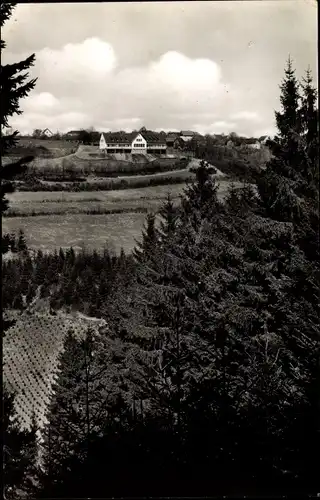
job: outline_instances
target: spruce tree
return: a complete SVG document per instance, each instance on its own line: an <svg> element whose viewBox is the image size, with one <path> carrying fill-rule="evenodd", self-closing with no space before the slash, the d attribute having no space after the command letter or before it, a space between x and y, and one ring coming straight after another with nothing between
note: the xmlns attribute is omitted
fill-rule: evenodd
<svg viewBox="0 0 320 500"><path fill-rule="evenodd" d="M280 99L282 111L276 111L275 115L278 132L275 138L268 143L272 156L265 171L262 172L258 181L258 190L266 213L280 221L292 221L300 217L300 202L299 197L304 194L309 169L305 146L304 132L306 127L306 112L301 113L301 102L300 87L293 68L291 59L289 58L285 72L285 77L280 87L281 91Z"/></svg>
<svg viewBox="0 0 320 500"><path fill-rule="evenodd" d="M27 249L28 249L25 237L23 230L20 229L19 232L17 246L18 252L26 253Z"/></svg>
<svg viewBox="0 0 320 500"><path fill-rule="evenodd" d="M21 430L14 404L14 393L8 390L7 386L3 385L3 404L2 421L3 443L3 471L4 497L8 500L10 499L15 500L34 492L33 485L33 481L36 477L37 445L37 440L36 436L37 428L35 421L31 430Z"/></svg>
<svg viewBox="0 0 320 500"><path fill-rule="evenodd" d="M177 226L178 220L178 216L179 210L174 204L170 193L169 192L165 201L162 205L159 210L159 214L161 218L160 223L160 231L161 239L164 243L169 237L170 239L173 235Z"/></svg>
<svg viewBox="0 0 320 500"><path fill-rule="evenodd" d="M20 115L22 112L19 106L19 102L22 98L26 97L35 86L36 79L32 79L28 80L28 70L34 65L35 59L34 54L24 60L17 63L1 65L1 102L0 119L1 131L5 128L9 126L9 120L15 114ZM13 192L14 188L12 181L15 176L26 171L26 164L30 162L33 158L29 156L15 162L1 167L1 176L3 180L1 187L1 208L0 206L1 215L8 207L8 202L5 198L5 194ZM17 141L18 131L14 131L12 134L8 135L1 133L0 146L1 155L5 155L12 148L16 145ZM11 16L15 3L2 2L0 9L0 27L2 27ZM1 39L1 55L6 46L5 42Z"/></svg>
<svg viewBox="0 0 320 500"><path fill-rule="evenodd" d="M217 198L218 185L211 175L214 171L205 161L201 161L200 165L196 171L196 180L185 189L181 200L181 204L182 214L181 212L182 223L189 220L194 228L196 229L203 220L218 209L220 205Z"/></svg>
<svg viewBox="0 0 320 500"><path fill-rule="evenodd" d="M151 212L147 214L146 219L142 233L142 242L137 241L137 245L133 252L135 259L139 262L151 259L154 255L158 246L159 239L158 236L158 231L155 226L156 215Z"/></svg>
<svg viewBox="0 0 320 500"><path fill-rule="evenodd" d="M91 445L100 434L106 420L107 411L112 399L112 380L108 381L107 371L113 369L109 357L110 355L103 350L103 342L99 344L99 353L97 349L99 340L93 337L93 332L88 328L86 335L83 339L76 338L73 332L69 332L65 340L64 349L60 356L58 378L52 388L52 394L47 416L48 423L45 425L44 432L43 456L45 473L42 480L41 495L57 496L59 491L65 495L66 484L80 479L75 475L79 467L86 469L94 458L91 453Z"/></svg>

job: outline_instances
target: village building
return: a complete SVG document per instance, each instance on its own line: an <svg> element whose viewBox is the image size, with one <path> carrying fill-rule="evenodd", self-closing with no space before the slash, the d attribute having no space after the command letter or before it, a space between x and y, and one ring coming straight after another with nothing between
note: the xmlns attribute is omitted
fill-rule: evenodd
<svg viewBox="0 0 320 500"><path fill-rule="evenodd" d="M43 130L42 129L41 136L44 137L48 138L53 136L54 135L52 131L47 128Z"/></svg>
<svg viewBox="0 0 320 500"><path fill-rule="evenodd" d="M177 138L179 138L179 133L173 133L169 132L166 138L166 143L168 147L170 147L174 146L174 143Z"/></svg>
<svg viewBox="0 0 320 500"><path fill-rule="evenodd" d="M180 133L180 137L186 142L191 140L193 137L197 135L195 132L191 131L181 131Z"/></svg>
<svg viewBox="0 0 320 500"><path fill-rule="evenodd" d="M132 154L136 153L143 154L149 153L150 154L166 154L167 145L165 141L165 138L153 132L144 131L142 132L138 132L126 133L122 132L108 133L101 133L99 144L99 149L107 152L108 153L128 153Z"/></svg>
<svg viewBox="0 0 320 500"><path fill-rule="evenodd" d="M174 149L178 149L182 150L185 149L185 146L189 141L190 140L184 137L178 136L175 140L173 144Z"/></svg>
<svg viewBox="0 0 320 500"><path fill-rule="evenodd" d="M81 132L81 130L73 130L68 132L64 135L64 137L65 139L70 140L78 140L79 135Z"/></svg>
<svg viewBox="0 0 320 500"><path fill-rule="evenodd" d="M259 139L260 144L262 145L266 145L267 143L270 139L270 137L268 136L261 136Z"/></svg>

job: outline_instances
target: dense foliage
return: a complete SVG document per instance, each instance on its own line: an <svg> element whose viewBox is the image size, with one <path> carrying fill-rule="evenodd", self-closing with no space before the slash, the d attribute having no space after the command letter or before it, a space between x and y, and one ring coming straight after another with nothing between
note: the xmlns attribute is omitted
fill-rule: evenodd
<svg viewBox="0 0 320 500"><path fill-rule="evenodd" d="M51 254L44 254L40 249L35 257L31 257L22 253L18 254L14 260L3 262L3 307L16 309L23 308L25 304L30 304L35 297L49 298L51 307L55 309L63 306L75 308L87 314L99 315L102 304L106 302L114 287L118 285L118 281L125 283L130 280L133 266L133 259L122 254L118 257L105 250L102 254L83 252L76 254L72 248L66 251L62 249Z"/></svg>
<svg viewBox="0 0 320 500"><path fill-rule="evenodd" d="M227 175L234 179L255 183L262 169L264 169L267 162L270 158L269 148L262 144L260 149L252 149L248 146L239 144L233 139L232 142L226 135L222 141L213 136L208 135L203 138L194 138L183 147L187 155L190 151L196 157L202 159L213 165Z"/></svg>

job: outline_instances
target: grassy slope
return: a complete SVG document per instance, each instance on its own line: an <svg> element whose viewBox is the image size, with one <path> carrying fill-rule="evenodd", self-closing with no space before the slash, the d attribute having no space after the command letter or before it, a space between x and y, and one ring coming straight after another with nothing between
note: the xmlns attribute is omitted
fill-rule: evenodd
<svg viewBox="0 0 320 500"><path fill-rule="evenodd" d="M3 217L3 232L17 232L21 227L25 232L28 245L34 249L51 250L55 248L72 246L79 249L83 247L101 249L110 244L118 253L122 246L127 253L135 246L135 239L140 239L142 227L145 220L145 213L133 213L132 210L144 209L149 210L156 210L169 191L177 202L185 184L158 186L154 187L119 191L67 193L60 192L31 192L16 192L10 196L10 210L20 211L25 214L35 211L42 212L47 211L51 214L32 217ZM82 213L89 209L91 210L98 207L116 211L122 210L126 213L114 213L106 215L96 215ZM224 196L229 185L228 181L220 181L220 197Z"/></svg>

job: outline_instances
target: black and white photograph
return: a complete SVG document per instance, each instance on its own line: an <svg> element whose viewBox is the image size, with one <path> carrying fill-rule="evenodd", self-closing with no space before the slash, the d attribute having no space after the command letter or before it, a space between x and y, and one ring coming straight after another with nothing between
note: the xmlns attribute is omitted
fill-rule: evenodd
<svg viewBox="0 0 320 500"><path fill-rule="evenodd" d="M206 1L2 2L0 8L1 46L1 89L2 409L3 496L4 500L126 498L254 498L320 496L320 301L318 43L318 2L314 0L210 0Z"/></svg>

